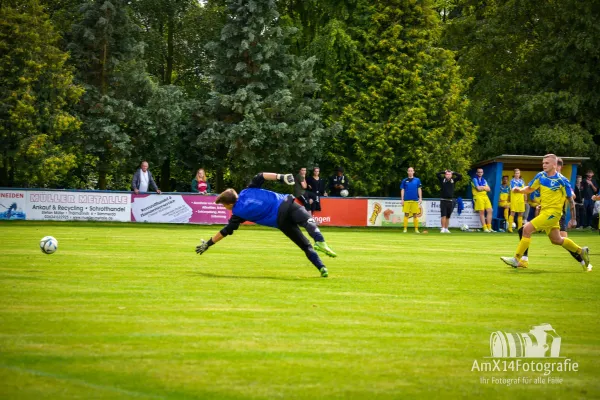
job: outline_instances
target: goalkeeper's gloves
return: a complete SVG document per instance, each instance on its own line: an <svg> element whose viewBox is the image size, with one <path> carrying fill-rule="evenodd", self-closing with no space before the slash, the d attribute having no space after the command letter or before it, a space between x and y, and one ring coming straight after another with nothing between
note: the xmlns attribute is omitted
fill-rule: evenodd
<svg viewBox="0 0 600 400"><path fill-rule="evenodd" d="M196 253L200 255L202 255L206 250L207 252L208 248L214 244L211 237L211 239L208 240L210 241L201 240L201 244L197 246L196 247Z"/></svg>
<svg viewBox="0 0 600 400"><path fill-rule="evenodd" d="M289 185L294 185L295 182L294 177L292 174L277 174L277 178L280 182L285 183Z"/></svg>

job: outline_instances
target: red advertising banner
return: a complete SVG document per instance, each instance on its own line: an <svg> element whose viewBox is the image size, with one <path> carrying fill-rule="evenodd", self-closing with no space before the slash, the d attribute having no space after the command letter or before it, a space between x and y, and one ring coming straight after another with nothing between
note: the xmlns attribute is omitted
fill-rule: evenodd
<svg viewBox="0 0 600 400"><path fill-rule="evenodd" d="M147 194L143 195L132 195L131 212L131 222L183 223L210 224L227 224L231 213L221 205L213 204L217 196L193 195L163 194Z"/></svg>
<svg viewBox="0 0 600 400"><path fill-rule="evenodd" d="M367 226L367 209L368 203L367 199L330 198L322 197L320 199L322 211L314 213L313 218L322 226Z"/></svg>

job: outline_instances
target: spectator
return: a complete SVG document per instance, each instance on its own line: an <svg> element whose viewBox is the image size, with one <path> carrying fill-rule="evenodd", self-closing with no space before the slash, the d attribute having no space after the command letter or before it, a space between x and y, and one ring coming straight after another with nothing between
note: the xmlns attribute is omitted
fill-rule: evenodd
<svg viewBox="0 0 600 400"><path fill-rule="evenodd" d="M577 223L577 229L582 229L585 218L585 215L583 203L582 176L577 174L575 187L573 189L575 196L576 211Z"/></svg>
<svg viewBox="0 0 600 400"><path fill-rule="evenodd" d="M295 177L294 192L294 196L301 201L307 211L311 212L313 204L315 200L315 195L311 192L307 190L308 186L306 176L307 169L303 166Z"/></svg>
<svg viewBox="0 0 600 400"><path fill-rule="evenodd" d="M594 226L597 226L600 234L600 193L599 191L597 195L592 197L592 198L595 202L593 216L594 214Z"/></svg>
<svg viewBox="0 0 600 400"><path fill-rule="evenodd" d="M404 218L404 233L407 233L408 222L410 217L413 217L415 233L420 233L418 227L419 221L419 217L422 213L421 205L422 203L422 185L420 179L414 176L414 167L409 167L407 171L408 175L408 178L403 179L400 185L401 191L401 205L403 206Z"/></svg>
<svg viewBox="0 0 600 400"><path fill-rule="evenodd" d="M159 194L161 193L156 184L151 173L148 169L149 165L147 161L142 161L138 170L134 173L132 181L132 189L134 192L136 194L148 192L148 189L151 188Z"/></svg>
<svg viewBox="0 0 600 400"><path fill-rule="evenodd" d="M204 195L211 193L211 188L203 168L199 168L197 173L191 184L191 191L197 193Z"/></svg>
<svg viewBox="0 0 600 400"><path fill-rule="evenodd" d="M320 168L316 166L313 170L313 175L306 178L308 190L314 195L314 200L311 210L314 214L315 211L321 211L320 198L322 196L327 196L326 190L327 182L320 178Z"/></svg>
<svg viewBox="0 0 600 400"><path fill-rule="evenodd" d="M584 212L586 216L583 226L586 227L592 228L593 219L594 201L592 198L598 191L598 185L595 179L593 179L594 174L592 170L588 170L586 174L586 179L582 183L582 188Z"/></svg>
<svg viewBox="0 0 600 400"><path fill-rule="evenodd" d="M341 166L337 168L336 175L330 177L329 192L331 196L340 197L342 190L348 190L349 184L349 180L344 174L344 170Z"/></svg>
<svg viewBox="0 0 600 400"><path fill-rule="evenodd" d="M441 217L441 233L450 233L449 228L449 222L455 203L454 196L455 182L462 180L462 175L456 172L449 170L444 170L446 171L436 173L441 185L440 205Z"/></svg>

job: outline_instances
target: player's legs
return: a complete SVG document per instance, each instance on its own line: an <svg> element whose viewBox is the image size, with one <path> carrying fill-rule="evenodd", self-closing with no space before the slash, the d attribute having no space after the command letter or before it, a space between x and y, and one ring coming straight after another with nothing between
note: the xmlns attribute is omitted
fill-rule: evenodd
<svg viewBox="0 0 600 400"><path fill-rule="evenodd" d="M487 214L486 218L487 220L487 227L488 231L492 232L492 220L493 210L492 208L488 208L485 210Z"/></svg>
<svg viewBox="0 0 600 400"><path fill-rule="evenodd" d="M324 264L317 253L313 248L309 241L302 233L300 229L296 224L287 222L280 229L286 236L296 244L299 248L303 250L306 256L311 262L321 273L323 277L328 277L328 272Z"/></svg>
<svg viewBox="0 0 600 400"><path fill-rule="evenodd" d="M310 214L296 204L292 204L288 212L289 219L293 224L303 227L315 242L315 249L321 251L332 257L336 257L337 255L327 244L315 221Z"/></svg>

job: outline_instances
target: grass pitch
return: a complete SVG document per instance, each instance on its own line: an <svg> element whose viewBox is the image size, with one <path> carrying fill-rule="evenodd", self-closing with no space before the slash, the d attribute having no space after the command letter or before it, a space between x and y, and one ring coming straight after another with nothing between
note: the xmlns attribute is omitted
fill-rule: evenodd
<svg viewBox="0 0 600 400"><path fill-rule="evenodd" d="M193 251L200 238L207 239L221 227L128 224L1 222L0 231L0 397L17 399L61 398L102 399L281 399L502 398L600 398L600 299L600 236L596 233L575 233L570 236L579 244L591 247L596 271L586 274L562 248L552 246L543 234L533 236L529 269L515 271L502 264L498 256L514 254L517 235L470 233L416 235L393 230L323 228L324 236L340 257L325 260L331 276L324 280L294 245L277 230L244 227L199 257ZM490 333L497 331L523 333L540 323L551 323L563 340L559 355L578 363L578 372L555 372L546 377L542 372L472 371L474 361L490 363ZM60 249L53 255L41 254L38 240L47 234L57 237ZM534 383L501 383L500 379L526 378L545 378Z"/></svg>

